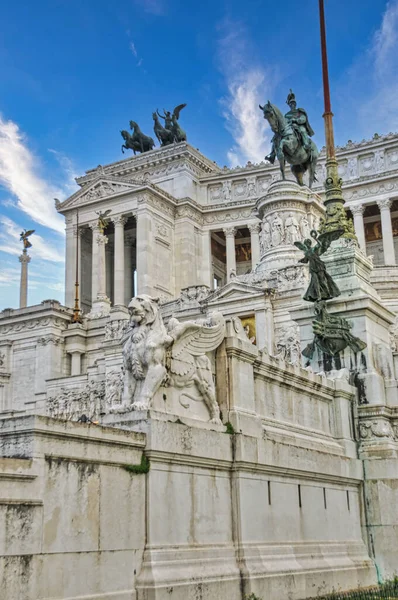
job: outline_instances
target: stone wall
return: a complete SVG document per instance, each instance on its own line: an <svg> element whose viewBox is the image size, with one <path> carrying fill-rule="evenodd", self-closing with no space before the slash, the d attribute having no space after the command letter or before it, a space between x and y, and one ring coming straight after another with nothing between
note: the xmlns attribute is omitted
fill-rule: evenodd
<svg viewBox="0 0 398 600"><path fill-rule="evenodd" d="M145 440L143 435L38 417L23 417L16 419L0 419L0 525L0 597L9 600L69 599L130 600L135 597L135 578L140 569L145 541L145 478L125 470L126 465L140 463Z"/></svg>
<svg viewBox="0 0 398 600"><path fill-rule="evenodd" d="M246 340L230 335L221 346L217 358L217 389L225 426L154 410L106 415L113 428L32 416L0 418L1 478L0 512L4 519L0 575L1 585L10 598L69 600L178 600L217 599L242 600L246 594L254 593L260 598L298 600L338 588L347 589L376 582L376 575L360 530L363 523L361 503L363 474L360 461L356 458L350 414L355 390L344 381L332 381L261 352ZM143 449L150 462L149 472L137 476L123 467L140 464Z"/></svg>

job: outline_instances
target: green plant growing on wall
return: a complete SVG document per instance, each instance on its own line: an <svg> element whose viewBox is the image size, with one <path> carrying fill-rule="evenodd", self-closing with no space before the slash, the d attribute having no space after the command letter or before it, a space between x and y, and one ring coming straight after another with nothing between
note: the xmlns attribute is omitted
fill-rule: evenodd
<svg viewBox="0 0 398 600"><path fill-rule="evenodd" d="M228 421L226 424L226 429L225 433L230 434L228 435L233 435L235 432L233 425ZM247 596L248 600L256 600L255 598L248 597Z"/></svg>
<svg viewBox="0 0 398 600"><path fill-rule="evenodd" d="M253 593L249 594L251 595L246 595L244 599L245 600L260 600L262 599L258 597Z"/></svg>
<svg viewBox="0 0 398 600"><path fill-rule="evenodd" d="M145 474L149 472L150 466L150 462L148 458L143 454L142 456L141 463L138 465L123 465L123 468L127 471L131 473L138 474Z"/></svg>

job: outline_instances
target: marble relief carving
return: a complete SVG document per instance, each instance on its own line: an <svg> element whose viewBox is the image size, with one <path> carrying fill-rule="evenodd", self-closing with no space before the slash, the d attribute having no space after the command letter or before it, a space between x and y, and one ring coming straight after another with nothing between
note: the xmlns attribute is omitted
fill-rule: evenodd
<svg viewBox="0 0 398 600"><path fill-rule="evenodd" d="M79 388L66 389L62 387L58 394L47 399L47 413L50 417L76 421L84 415L90 420L98 420L101 414L105 412L104 404L105 392L105 383L101 381L90 380L83 389Z"/></svg>
<svg viewBox="0 0 398 600"><path fill-rule="evenodd" d="M281 328L278 334L275 346L276 350L276 357L283 360L292 365L299 365L301 360L301 353L300 342L299 327L297 323L292 322Z"/></svg>

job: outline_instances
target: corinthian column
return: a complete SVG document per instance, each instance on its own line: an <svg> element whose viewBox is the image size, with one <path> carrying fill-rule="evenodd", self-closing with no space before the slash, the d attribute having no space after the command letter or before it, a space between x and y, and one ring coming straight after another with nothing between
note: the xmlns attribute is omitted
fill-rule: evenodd
<svg viewBox="0 0 398 600"><path fill-rule="evenodd" d="M106 295L106 267L105 246L108 242L108 237L101 233L99 231L96 236L96 242L98 246L97 267L98 284L97 293L97 300L101 300L108 299Z"/></svg>
<svg viewBox="0 0 398 600"><path fill-rule="evenodd" d="M97 293L96 298L93 302L91 311L89 316L93 318L108 314L110 310L110 301L106 294L106 269L105 246L108 242L108 238L102 233L98 229L93 238L93 264L95 256L97 262L96 269L93 268L93 279L96 278L96 289ZM94 253L94 248L96 249Z"/></svg>
<svg viewBox="0 0 398 600"><path fill-rule="evenodd" d="M27 305L28 276L28 264L31 259L27 252L24 248L22 255L18 257L21 264L20 294L20 308L25 308Z"/></svg>
<svg viewBox="0 0 398 600"><path fill-rule="evenodd" d="M362 251L366 254L366 245L364 224L363 219L363 215L365 207L362 205L358 205L356 206L351 206L350 209L353 215L355 233L357 237L359 245Z"/></svg>
<svg viewBox="0 0 398 600"><path fill-rule="evenodd" d="M90 224L90 228L92 229L92 305L96 301L97 297L98 289L98 270L97 272L98 266L98 245L96 240L97 236L100 232L96 221L94 224Z"/></svg>
<svg viewBox="0 0 398 600"><path fill-rule="evenodd" d="M231 279L231 273L236 274L236 263L235 242L236 228L234 227L223 228L226 240L226 247L227 279L228 283Z"/></svg>
<svg viewBox="0 0 398 600"><path fill-rule="evenodd" d="M127 221L125 217L121 216L117 216L112 219L114 224L114 305L125 305L125 269L124 246L124 227Z"/></svg>
<svg viewBox="0 0 398 600"><path fill-rule="evenodd" d="M127 307L132 298L133 294L133 254L132 256L134 239L133 234L129 234L124 237L124 303Z"/></svg>
<svg viewBox="0 0 398 600"><path fill-rule="evenodd" d="M251 236L251 248L252 266L253 270L257 264L260 260L260 246L259 241L260 223L253 223L248 226Z"/></svg>
<svg viewBox="0 0 398 600"><path fill-rule="evenodd" d="M384 257L384 261L385 265L396 265L395 254L393 238L393 234L390 210L391 200L385 199L386 200L381 200L377 203L380 210L381 219L382 235Z"/></svg>

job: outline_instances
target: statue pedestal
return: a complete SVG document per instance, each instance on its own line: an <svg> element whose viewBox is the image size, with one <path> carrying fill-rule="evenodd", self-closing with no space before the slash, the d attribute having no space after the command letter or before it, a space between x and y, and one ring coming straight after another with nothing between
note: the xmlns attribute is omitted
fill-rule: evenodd
<svg viewBox="0 0 398 600"><path fill-rule="evenodd" d="M180 424L189 427L201 428L210 431L215 431L225 433L225 425L212 423L207 420L200 420L196 418L171 413L164 410L157 410L156 394L152 405L154 406L147 410L134 410L123 413L110 413L103 416L101 422L103 426L115 427L128 430L150 434L153 422L174 423Z"/></svg>
<svg viewBox="0 0 398 600"><path fill-rule="evenodd" d="M256 204L257 215L263 221L260 236L260 262L254 272L259 273L265 273L284 268L290 265L296 265L302 256L301 251L294 245L294 241L302 241L310 236L310 230L316 228L324 214L324 209L320 197L305 186L300 186L296 183L291 181L278 181L271 184L265 196L259 198Z"/></svg>
<svg viewBox="0 0 398 600"><path fill-rule="evenodd" d="M92 307L90 312L87 316L88 319L95 319L104 317L109 315L111 308L111 302L106 296L102 297L97 296L97 299L93 302Z"/></svg>
<svg viewBox="0 0 398 600"><path fill-rule="evenodd" d="M335 369L348 368L357 383L360 404L383 404L387 402L395 405L398 401L397 388L393 373L393 361L390 343L389 329L395 318L394 314L383 305L380 298L370 282L372 264L364 255L353 240L340 239L332 243L328 252L322 257L327 266L328 271L341 291L341 295L327 302L327 309L329 314L347 319L352 326L351 334L368 344L364 350L355 354L348 347L335 358L328 358L317 353L310 362L314 372L328 371ZM291 317L300 325L301 349L303 350L314 338L312 323L314 319L314 307L312 303L306 303L299 309L291 312Z"/></svg>

